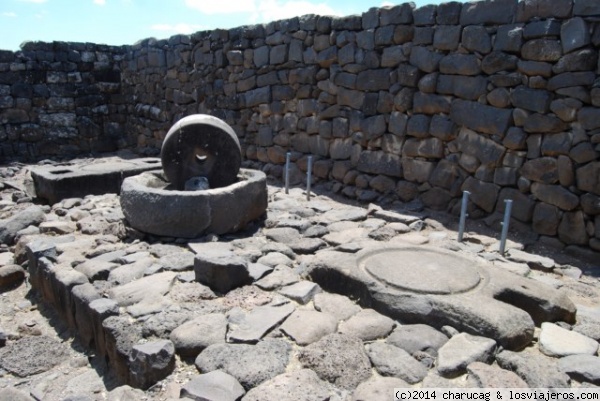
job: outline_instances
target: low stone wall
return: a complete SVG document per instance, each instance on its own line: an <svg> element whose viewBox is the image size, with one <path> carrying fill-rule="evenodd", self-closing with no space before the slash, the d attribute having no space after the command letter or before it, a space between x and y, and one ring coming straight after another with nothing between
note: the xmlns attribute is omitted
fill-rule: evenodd
<svg viewBox="0 0 600 401"><path fill-rule="evenodd" d="M265 24L175 36L167 40L148 39L123 48L92 47L95 51L76 50L74 44L64 45L67 61L58 61L58 52L46 55L54 61L42 62L50 45L30 44L16 55L2 53L2 60L12 57L17 61L0 64L25 71L0 72L1 89L9 106L0 112L3 149L8 143L16 154L34 157L65 154L65 150L102 151L106 142L114 148L131 147L146 155L156 154L169 127L181 117L194 113L214 114L231 124L239 135L246 160L261 162L268 173L280 176L287 151L292 152L294 182L300 182L309 154L315 155L314 174L348 196L369 202L384 196L408 201L418 198L428 207L458 212L462 190L471 191L470 216L482 217L504 209L504 199L514 199L513 217L551 244L600 248L600 88L596 88L599 68L600 5L594 0L492 0L470 3L452 2L413 9L410 4L370 9L361 15L338 18L310 15ZM35 85L68 87L71 73L82 78L71 96L33 96ZM15 94L28 67L46 82L31 82L31 96ZM53 83L58 65L70 66L63 84ZM62 108L63 97L73 100L73 112L53 112L52 107ZM104 55L103 61L82 61L83 54ZM37 126L43 139L26 141ZM60 149L43 145L50 136ZM68 55L78 53L80 60L69 62ZM18 106L32 98L30 110Z"/></svg>

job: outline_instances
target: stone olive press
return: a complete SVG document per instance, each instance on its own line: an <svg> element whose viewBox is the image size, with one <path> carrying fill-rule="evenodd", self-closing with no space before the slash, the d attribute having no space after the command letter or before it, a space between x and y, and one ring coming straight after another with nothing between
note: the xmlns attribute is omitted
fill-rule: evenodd
<svg viewBox="0 0 600 401"><path fill-rule="evenodd" d="M169 130L162 145L161 154L162 171L147 172L125 179L122 184L120 201L123 212L130 225L139 231L160 236L187 238L194 238L208 233L221 234L238 231L248 223L262 216L268 206L266 176L262 171L241 168L241 146L233 129L223 121L210 115L197 114L182 118Z"/></svg>

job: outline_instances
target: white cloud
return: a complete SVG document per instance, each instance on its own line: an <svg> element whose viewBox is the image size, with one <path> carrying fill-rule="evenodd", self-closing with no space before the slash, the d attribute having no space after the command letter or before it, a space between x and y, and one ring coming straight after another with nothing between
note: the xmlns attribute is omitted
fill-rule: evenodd
<svg viewBox="0 0 600 401"><path fill-rule="evenodd" d="M389 1L383 1L380 7L392 7L396 5L396 4Z"/></svg>
<svg viewBox="0 0 600 401"><path fill-rule="evenodd" d="M343 13L336 11L324 2L319 3L315 3L305 0L260 0L252 15L253 22L267 22L295 17L308 14L327 15L343 15Z"/></svg>
<svg viewBox="0 0 600 401"><path fill-rule="evenodd" d="M106 0L93 0L93 3L97 5L104 6L106 4Z"/></svg>
<svg viewBox="0 0 600 401"><path fill-rule="evenodd" d="M208 28L202 25L182 23L177 24L155 24L151 26L152 30L182 34L188 34L202 30Z"/></svg>
<svg viewBox="0 0 600 401"><path fill-rule="evenodd" d="M197 10L204 14L220 14L243 13L249 13L255 11L256 7L256 0L250 0L226 1L202 0L184 0L187 7Z"/></svg>
<svg viewBox="0 0 600 401"><path fill-rule="evenodd" d="M242 0L227 2L200 0L185 0L185 4L190 8L200 11L201 13L210 15L217 14L224 14L245 13L249 15L249 21L254 23L259 22L268 22L308 14L331 15L342 15L343 13L334 10L324 2L314 2L307 0Z"/></svg>
<svg viewBox="0 0 600 401"><path fill-rule="evenodd" d="M17 14L13 12L4 12L3 11L2 16L6 17L13 18L17 17Z"/></svg>

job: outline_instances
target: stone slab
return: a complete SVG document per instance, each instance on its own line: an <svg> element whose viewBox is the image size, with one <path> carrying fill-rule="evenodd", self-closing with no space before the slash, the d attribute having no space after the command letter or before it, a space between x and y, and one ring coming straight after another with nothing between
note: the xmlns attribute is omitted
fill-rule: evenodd
<svg viewBox="0 0 600 401"><path fill-rule="evenodd" d="M128 177L137 175L147 171L161 169L160 158L144 158L127 160L118 157L99 158L93 161L80 163L66 163L61 165L47 166L37 166L30 169L37 197L44 199L53 204L68 198L82 198L88 195L100 195L110 193L120 193L123 180Z"/></svg>
<svg viewBox="0 0 600 401"><path fill-rule="evenodd" d="M558 292L544 285L496 268L484 260L435 248L404 245L393 245L385 244L366 248L356 254L350 254L334 251L323 251L318 253L309 266L308 276L325 290L355 297L361 300L364 306L371 305L381 313L405 323L423 323L438 327L448 325L470 334L491 338L507 349L518 349L530 343L533 338L534 322L532 315L542 315L547 320L557 320L574 321L575 307L564 294L540 300L537 294L553 294ZM509 291L515 299L508 296Z"/></svg>

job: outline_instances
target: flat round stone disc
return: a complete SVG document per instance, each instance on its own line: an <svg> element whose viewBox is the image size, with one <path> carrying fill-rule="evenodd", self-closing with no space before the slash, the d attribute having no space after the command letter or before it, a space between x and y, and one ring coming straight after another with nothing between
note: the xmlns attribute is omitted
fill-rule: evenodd
<svg viewBox="0 0 600 401"><path fill-rule="evenodd" d="M225 187L237 181L237 177L241 164L241 147L236 134L228 124L216 117L203 114L197 114L185 117L178 121L169 131L166 136L161 149L161 161L165 175L177 190L183 190L187 180L193 177L202 176L207 178L210 188Z"/></svg>
<svg viewBox="0 0 600 401"><path fill-rule="evenodd" d="M399 289L424 294L452 294L466 292L476 287L482 279L477 268L470 260L459 256L427 249L405 248L385 248L365 254L357 260L360 267L376 280L384 284Z"/></svg>

